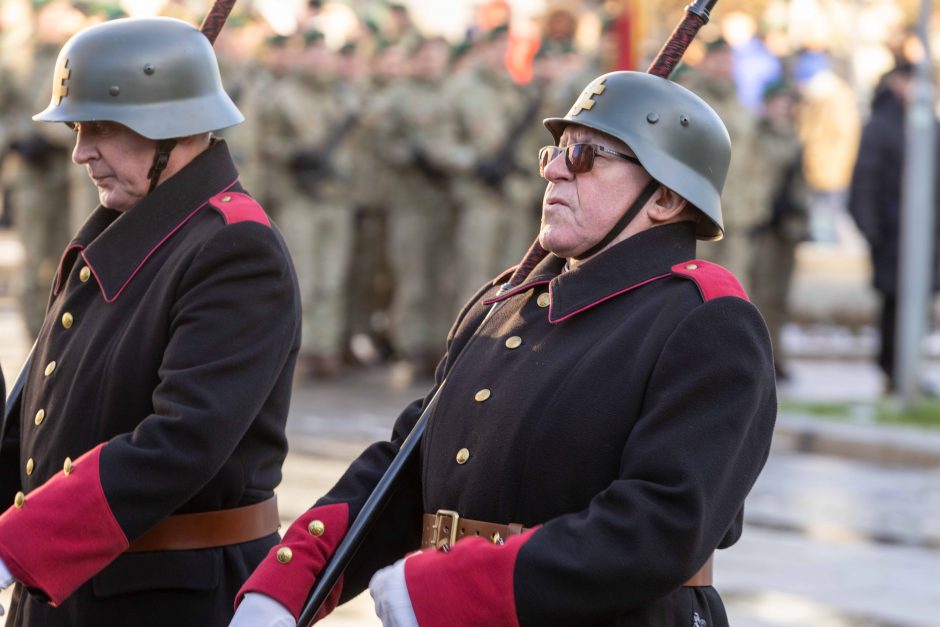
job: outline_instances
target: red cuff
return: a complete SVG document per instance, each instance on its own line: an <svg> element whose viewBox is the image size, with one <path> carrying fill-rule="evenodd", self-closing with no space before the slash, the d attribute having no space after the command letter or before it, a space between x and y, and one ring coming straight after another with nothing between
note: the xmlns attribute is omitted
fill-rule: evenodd
<svg viewBox="0 0 940 627"><path fill-rule="evenodd" d="M104 568L129 546L126 536L114 517L101 486L99 471L100 452L105 445L101 444L72 463L69 474L61 471L27 496L22 507L11 506L0 518L0 557L17 580L28 587L41 590L57 606L81 585Z"/></svg>
<svg viewBox="0 0 940 627"><path fill-rule="evenodd" d="M453 625L518 626L514 594L514 568L519 550L538 528L534 528L507 539L503 545L495 545L483 538L469 538L458 543L447 553L434 550L428 550L409 556L405 562L405 576L409 594L418 623L422 627L449 627Z"/></svg>
<svg viewBox="0 0 940 627"><path fill-rule="evenodd" d="M244 584L236 596L236 608L247 592L260 592L280 602L298 619L317 578L348 530L348 504L343 503L313 508L297 519L290 527L279 544L272 548L268 555ZM329 613L337 606L342 587L341 578L317 615L317 621Z"/></svg>

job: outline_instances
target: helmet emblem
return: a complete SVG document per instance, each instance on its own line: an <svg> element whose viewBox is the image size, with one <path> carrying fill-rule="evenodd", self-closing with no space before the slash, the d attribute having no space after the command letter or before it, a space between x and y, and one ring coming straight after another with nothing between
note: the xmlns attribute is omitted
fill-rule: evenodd
<svg viewBox="0 0 940 627"><path fill-rule="evenodd" d="M71 74L71 69L67 68L70 60L66 59L62 67L57 73L54 88L53 96L56 100L56 105L60 104L61 102L68 94L69 89L67 83Z"/></svg>
<svg viewBox="0 0 940 627"><path fill-rule="evenodd" d="M598 96L604 93L607 87L603 84L606 80L606 77L589 85L585 89L581 94L578 99L569 112L570 117L577 115L583 110L591 110L595 103L594 96Z"/></svg>

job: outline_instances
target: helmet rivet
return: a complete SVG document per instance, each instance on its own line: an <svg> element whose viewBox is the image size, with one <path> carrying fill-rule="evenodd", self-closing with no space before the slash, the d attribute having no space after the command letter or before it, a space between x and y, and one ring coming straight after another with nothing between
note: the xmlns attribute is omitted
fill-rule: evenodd
<svg viewBox="0 0 940 627"><path fill-rule="evenodd" d="M650 112L646 117L647 121L651 124L656 124L659 120L660 119L658 114L654 112Z"/></svg>
<svg viewBox="0 0 940 627"><path fill-rule="evenodd" d="M144 73L148 75L150 75L154 74L155 70L154 66L151 64L146 64L143 69Z"/></svg>
<svg viewBox="0 0 940 627"><path fill-rule="evenodd" d="M683 114L682 116L681 114L679 119L680 123L683 127L689 126L690 122L688 116Z"/></svg>
<svg viewBox="0 0 940 627"><path fill-rule="evenodd" d="M119 96L120 92L120 87L118 86L111 86L109 89L109 95L113 97L115 97Z"/></svg>

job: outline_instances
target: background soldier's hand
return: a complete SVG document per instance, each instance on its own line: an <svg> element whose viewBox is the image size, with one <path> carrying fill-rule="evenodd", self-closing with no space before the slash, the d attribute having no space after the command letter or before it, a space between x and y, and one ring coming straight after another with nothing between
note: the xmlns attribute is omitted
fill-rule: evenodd
<svg viewBox="0 0 940 627"><path fill-rule="evenodd" d="M442 179L446 178L446 173L431 160L422 148L414 145L411 150L413 164L426 176L431 179Z"/></svg>
<svg viewBox="0 0 940 627"><path fill-rule="evenodd" d="M296 173L317 171L325 169L328 165L324 160L319 152L314 150L299 150L292 155L289 164L290 169Z"/></svg>
<svg viewBox="0 0 940 627"><path fill-rule="evenodd" d="M11 142L9 147L11 151L20 155L24 160L33 165L43 165L53 150L53 146L41 135L37 134L33 134L25 138Z"/></svg>
<svg viewBox="0 0 940 627"><path fill-rule="evenodd" d="M499 162L493 161L485 161L478 164L476 168L476 174L483 182L492 187L499 187L507 174L507 170Z"/></svg>
<svg viewBox="0 0 940 627"><path fill-rule="evenodd" d="M283 605L266 595L259 593L247 593L237 609L229 627L296 627L296 622L293 616Z"/></svg>

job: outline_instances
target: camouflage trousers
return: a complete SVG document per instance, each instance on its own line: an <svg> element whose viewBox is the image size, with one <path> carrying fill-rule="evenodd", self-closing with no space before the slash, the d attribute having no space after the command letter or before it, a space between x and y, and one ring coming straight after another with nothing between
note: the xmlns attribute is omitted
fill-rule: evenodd
<svg viewBox="0 0 940 627"><path fill-rule="evenodd" d="M399 207L389 212L388 250L389 262L395 278L390 310L391 325L390 334L395 351L406 358L436 356L443 353L446 335L457 312L458 304L455 299L453 246L454 211L444 203L429 207Z"/></svg>
<svg viewBox="0 0 940 627"><path fill-rule="evenodd" d="M29 169L19 180L11 196L16 227L24 249L24 259L20 298L20 305L26 326L32 337L37 337L45 315L52 281L62 254L71 237L72 230L68 211L69 201L69 187L65 161L49 164L45 171Z"/></svg>
<svg viewBox="0 0 940 627"><path fill-rule="evenodd" d="M750 288L749 295L752 301L762 314L768 327L776 360L780 361L782 349L781 332L789 317L789 304L788 299L795 266L796 244L786 240L773 232L769 232L758 235L754 242L754 250L761 252L754 254L750 269Z"/></svg>
<svg viewBox="0 0 940 627"><path fill-rule="evenodd" d="M352 210L344 206L299 195L282 204L279 211L280 225L293 259L300 289L302 306L302 331L301 354L326 357L339 357L343 350L347 334L346 321L348 283L352 257L354 218Z"/></svg>

